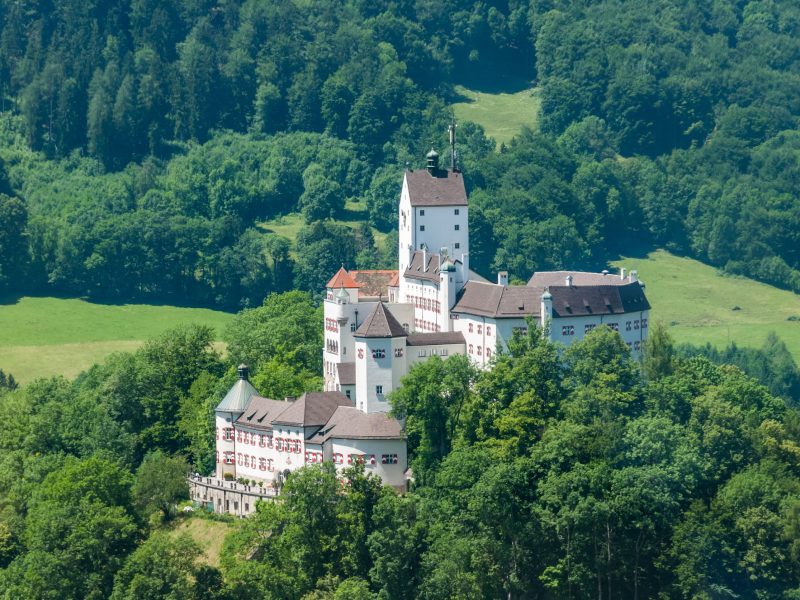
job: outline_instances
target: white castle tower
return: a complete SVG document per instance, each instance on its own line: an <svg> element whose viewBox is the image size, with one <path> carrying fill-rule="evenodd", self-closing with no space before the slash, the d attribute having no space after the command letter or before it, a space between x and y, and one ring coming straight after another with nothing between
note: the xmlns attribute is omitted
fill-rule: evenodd
<svg viewBox="0 0 800 600"><path fill-rule="evenodd" d="M449 258L455 267L456 275L454 279L456 294L469 279L469 247L468 204L464 179L457 166L456 135L456 126L453 122L449 128L449 139L451 147L451 164L449 170L440 168L438 153L433 149L426 155L427 165L425 170L407 170L404 175L399 206L399 223L398 248L400 283L400 302L407 302L409 296L422 297L411 291L404 275L408 275L410 270L427 273L433 261L435 270ZM450 331L449 324L438 322L435 331ZM422 322L431 322L422 317ZM439 307L443 299L438 299Z"/></svg>
<svg viewBox="0 0 800 600"><path fill-rule="evenodd" d="M383 303L379 303L374 310L354 334L356 353L356 407L366 413L381 412L388 412L390 408L387 398L388 394L399 386L400 378L406 374L406 343L407 331L387 309Z"/></svg>

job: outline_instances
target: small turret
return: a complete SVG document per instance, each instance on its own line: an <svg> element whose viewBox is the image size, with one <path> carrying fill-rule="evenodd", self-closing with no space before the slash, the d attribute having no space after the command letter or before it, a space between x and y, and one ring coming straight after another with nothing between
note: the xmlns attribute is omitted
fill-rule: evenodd
<svg viewBox="0 0 800 600"><path fill-rule="evenodd" d="M439 154L432 148L426 156L427 160L427 168L428 172L432 175L436 174L439 168L438 164L439 160Z"/></svg>
<svg viewBox="0 0 800 600"><path fill-rule="evenodd" d="M552 319L553 311L553 297L549 290L550 289L545 289L541 297L540 312L540 325L543 329L548 328L548 322Z"/></svg>
<svg viewBox="0 0 800 600"><path fill-rule="evenodd" d="M350 299L348 292L341 286L334 296L334 298L337 304L347 304Z"/></svg>

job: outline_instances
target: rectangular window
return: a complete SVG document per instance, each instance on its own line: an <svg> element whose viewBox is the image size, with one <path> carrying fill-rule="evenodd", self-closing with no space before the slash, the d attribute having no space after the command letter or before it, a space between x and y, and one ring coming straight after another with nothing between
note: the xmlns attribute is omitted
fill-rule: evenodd
<svg viewBox="0 0 800 600"><path fill-rule="evenodd" d="M473 332L473 323L470 322L468 325L468 332L471 333Z"/></svg>
<svg viewBox="0 0 800 600"><path fill-rule="evenodd" d="M609 325L611 329L615 331L619 331L619 323L610 323Z"/></svg>
<svg viewBox="0 0 800 600"><path fill-rule="evenodd" d="M473 353L473 344L469 344L468 348L468 352L471 356Z"/></svg>
<svg viewBox="0 0 800 600"><path fill-rule="evenodd" d="M380 396L381 395L383 394L383 386L381 385L376 385L376 394Z"/></svg>
<svg viewBox="0 0 800 600"><path fill-rule="evenodd" d="M635 320L634 323L634 328L635 330L639 330L640 326L640 324L639 320Z"/></svg>
<svg viewBox="0 0 800 600"><path fill-rule="evenodd" d="M425 225L420 225L420 231L425 231Z"/></svg>
<svg viewBox="0 0 800 600"><path fill-rule="evenodd" d="M395 348L394 351L394 356L398 358L404 357L403 356L403 348Z"/></svg>
<svg viewBox="0 0 800 600"><path fill-rule="evenodd" d="M482 334L482 326L483 325L479 324L477 326L477 334Z"/></svg>
<svg viewBox="0 0 800 600"><path fill-rule="evenodd" d="M351 323L350 327L350 331L353 332L357 331L356 330L356 325L355 323Z"/></svg>
<svg viewBox="0 0 800 600"><path fill-rule="evenodd" d="M477 346L477 354L478 356L482 356L482 346L478 345L480 346Z"/></svg>
<svg viewBox="0 0 800 600"><path fill-rule="evenodd" d="M455 224L454 228L457 232L458 231L460 230L460 226L459 224Z"/></svg>
<svg viewBox="0 0 800 600"><path fill-rule="evenodd" d="M595 324L586 324L584 327L584 333L588 333L593 330L596 326Z"/></svg>
<svg viewBox="0 0 800 600"><path fill-rule="evenodd" d="M626 331L631 331L632 327L632 323L631 321L627 321L626 324Z"/></svg>
<svg viewBox="0 0 800 600"><path fill-rule="evenodd" d="M348 399L351 399L351 389L350 391L349 389L345 391L345 394Z"/></svg>
<svg viewBox="0 0 800 600"><path fill-rule="evenodd" d="M425 349L420 349L418 353L418 356L421 357L425 357L427 354Z"/></svg>
<svg viewBox="0 0 800 600"><path fill-rule="evenodd" d="M458 215L460 214L460 210L458 208L454 209L454 215Z"/></svg>
<svg viewBox="0 0 800 600"><path fill-rule="evenodd" d="M562 336L570 336L574 335L574 326L570 325L564 325L566 326L562 326Z"/></svg>
<svg viewBox="0 0 800 600"><path fill-rule="evenodd" d="M385 358L385 349L373 349L372 351L372 355L373 359L381 359Z"/></svg>
<svg viewBox="0 0 800 600"><path fill-rule="evenodd" d="M424 216L425 214L425 210L423 209L421 209L419 213L420 216Z"/></svg>
<svg viewBox="0 0 800 600"><path fill-rule="evenodd" d="M487 336L491 336L492 334L492 330L491 326L487 325L486 330L486 334Z"/></svg>
<svg viewBox="0 0 800 600"><path fill-rule="evenodd" d="M643 329L647 328L648 324L648 320L646 318L641 320L641 328Z"/></svg>
<svg viewBox="0 0 800 600"><path fill-rule="evenodd" d="M225 434L224 439L227 441L233 441L234 437L233 430L234 432L233 428L225 428Z"/></svg>
<svg viewBox="0 0 800 600"><path fill-rule="evenodd" d="M382 454L381 463L384 464L397 464L398 462L398 458L397 454Z"/></svg>
<svg viewBox="0 0 800 600"><path fill-rule="evenodd" d="M456 242L454 245L455 249L460 249L460 243Z"/></svg>

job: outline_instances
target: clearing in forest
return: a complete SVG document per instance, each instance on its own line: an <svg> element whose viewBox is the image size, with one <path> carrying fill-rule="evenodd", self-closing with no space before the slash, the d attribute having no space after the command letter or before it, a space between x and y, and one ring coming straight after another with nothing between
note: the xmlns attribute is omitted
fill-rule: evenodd
<svg viewBox="0 0 800 600"><path fill-rule="evenodd" d="M220 561L220 554L226 534L236 525L230 523L203 518L196 516L184 517L177 525L170 529L170 536L176 537L181 534L188 534L198 545L202 551L199 561L214 567L219 567Z"/></svg>
<svg viewBox="0 0 800 600"><path fill-rule="evenodd" d="M650 317L651 323L660 320L666 324L675 341L703 345L707 342L721 348L732 342L743 347L761 347L769 331L774 331L786 344L796 361L800 362L800 295L746 278L722 274L714 268L698 261L673 255L660 249L644 258L625 258L612 262L613 266L637 270L639 278L646 284L646 294L653 308Z"/></svg>
<svg viewBox="0 0 800 600"><path fill-rule="evenodd" d="M209 309L153 305L119 304L97 304L78 299L66 299L47 297L23 297L18 299L0 299L0 370L12 374L22 384L39 377L61 375L72 378L113 352L134 350L146 340L158 336L166 330L184 323L196 323L213 327L218 339L233 314Z"/></svg>
<svg viewBox="0 0 800 600"><path fill-rule="evenodd" d="M456 92L465 99L452 105L457 120L469 120L482 126L489 137L494 138L498 146L502 143L507 143L525 127L537 130L541 101L536 88L525 89L514 93L487 93L468 89L462 86L456 86Z"/></svg>

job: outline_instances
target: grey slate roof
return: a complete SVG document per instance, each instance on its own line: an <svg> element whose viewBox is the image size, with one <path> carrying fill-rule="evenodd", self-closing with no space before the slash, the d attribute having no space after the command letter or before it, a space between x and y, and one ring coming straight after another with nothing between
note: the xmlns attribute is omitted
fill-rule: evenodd
<svg viewBox="0 0 800 600"><path fill-rule="evenodd" d="M411 206L464 206L468 205L463 175L461 173L444 170L438 170L432 175L426 170L405 171L405 176L408 187Z"/></svg>
<svg viewBox="0 0 800 600"><path fill-rule="evenodd" d="M535 316L540 314L541 291L525 286L504 286L476 281L469 281L464 287L451 313L462 313L495 318L523 318L529 315Z"/></svg>
<svg viewBox="0 0 800 600"><path fill-rule="evenodd" d="M615 284L611 285L559 286L552 286L548 288L553 297L553 317L560 317L617 314L647 310L651 307L644 294L644 290L637 281L620 285Z"/></svg>
<svg viewBox="0 0 800 600"><path fill-rule="evenodd" d="M541 295L547 290L552 295L553 317L562 317L618 314L648 310L650 306L640 283L622 279L617 276L575 272L554 272L534 275L526 286L502 286L471 281L466 284L451 312L498 318L522 318L529 315L540 316ZM573 286L566 286L566 275L573 275Z"/></svg>
<svg viewBox="0 0 800 600"><path fill-rule="evenodd" d="M247 406L250 401L251 397L257 395L257 391L247 379L239 378L216 408L216 411L231 412L242 412Z"/></svg>
<svg viewBox="0 0 800 600"><path fill-rule="evenodd" d="M358 328L354 334L355 337L370 338L383 338L402 337L408 335L403 327L391 313L386 308L382 302L378 302L375 308L363 323Z"/></svg>
<svg viewBox="0 0 800 600"><path fill-rule="evenodd" d="M293 402L272 420L274 425L289 425L309 427L324 425L339 406L354 406L351 400L340 392L331 391L327 392L308 392Z"/></svg>
<svg viewBox="0 0 800 600"><path fill-rule="evenodd" d="M396 420L383 413L373 413L367 414L353 407L340 406L333 414L328 422L314 435L307 440L311 443L320 444L332 438L345 439L405 439L401 424Z"/></svg>
<svg viewBox="0 0 800 600"><path fill-rule="evenodd" d="M404 277L435 282L439 282L440 265L442 261L439 254L430 252L427 253L427 271L424 262L425 254L421 251L415 251L407 268L404 273ZM455 264L461 264L460 260L449 259Z"/></svg>
<svg viewBox="0 0 800 600"><path fill-rule="evenodd" d="M406 339L406 346L412 346L442 345L449 344L465 344L465 338L461 332L432 332L430 333L421 333L409 334Z"/></svg>
<svg viewBox="0 0 800 600"><path fill-rule="evenodd" d="M251 427L268 430L272 430L272 420L288 408L289 403L285 401L273 400L254 395L242 414L235 423Z"/></svg>
<svg viewBox="0 0 800 600"><path fill-rule="evenodd" d="M340 385L355 385L356 381L355 372L355 362L347 362L345 363L337 363L337 372Z"/></svg>

